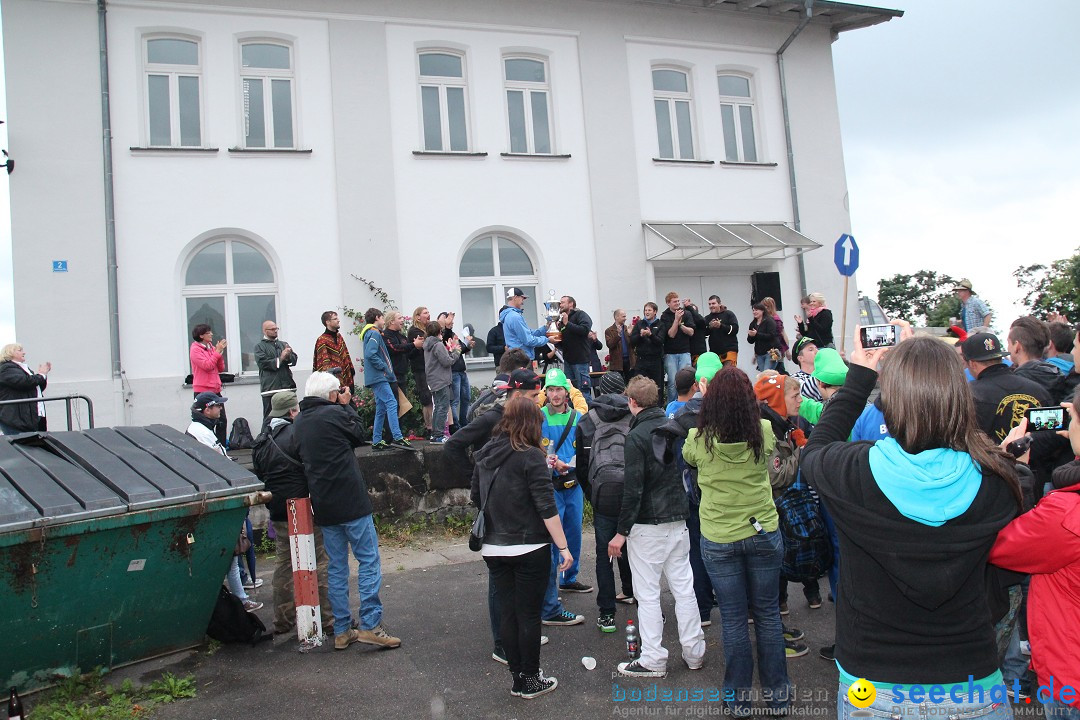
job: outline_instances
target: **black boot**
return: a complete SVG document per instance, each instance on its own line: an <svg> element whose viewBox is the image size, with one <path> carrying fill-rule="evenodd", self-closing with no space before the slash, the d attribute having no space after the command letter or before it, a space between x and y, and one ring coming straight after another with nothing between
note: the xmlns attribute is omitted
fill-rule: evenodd
<svg viewBox="0 0 1080 720"><path fill-rule="evenodd" d="M555 677L550 678L544 677L542 673L537 673L534 675L521 674L522 687L517 696L527 699L538 697L554 690L557 686L557 681Z"/></svg>

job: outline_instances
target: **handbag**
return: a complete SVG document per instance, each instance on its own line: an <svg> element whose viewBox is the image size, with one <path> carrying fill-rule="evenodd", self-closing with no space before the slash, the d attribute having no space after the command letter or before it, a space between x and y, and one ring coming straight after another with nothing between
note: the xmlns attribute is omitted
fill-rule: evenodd
<svg viewBox="0 0 1080 720"><path fill-rule="evenodd" d="M246 527L242 526L240 535L234 549L234 556L240 556L245 555L252 546L251 540L246 536Z"/></svg>
<svg viewBox="0 0 1080 720"><path fill-rule="evenodd" d="M552 452L557 454L558 450L566 440L569 435L571 430L575 427L574 423L577 416L577 412L575 408L571 407L569 417L557 443L552 446ZM553 479L553 484L556 490L562 490L571 489L577 484L576 469L573 476L568 475L562 476L556 475Z"/></svg>
<svg viewBox="0 0 1080 720"><path fill-rule="evenodd" d="M486 486L480 486L481 501L479 510L474 520L468 543L470 550L476 552L481 550L484 542L485 528L485 518L484 514L490 492L498 473L501 468L496 468L491 480Z"/></svg>

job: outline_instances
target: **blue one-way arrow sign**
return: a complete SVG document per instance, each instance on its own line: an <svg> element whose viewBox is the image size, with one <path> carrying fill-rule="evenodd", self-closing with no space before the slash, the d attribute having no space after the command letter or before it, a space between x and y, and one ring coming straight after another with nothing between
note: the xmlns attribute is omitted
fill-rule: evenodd
<svg viewBox="0 0 1080 720"><path fill-rule="evenodd" d="M855 241L854 237L848 234L842 234L839 238L834 246L834 263L841 275L847 277L852 276L856 271L859 265L859 249Z"/></svg>

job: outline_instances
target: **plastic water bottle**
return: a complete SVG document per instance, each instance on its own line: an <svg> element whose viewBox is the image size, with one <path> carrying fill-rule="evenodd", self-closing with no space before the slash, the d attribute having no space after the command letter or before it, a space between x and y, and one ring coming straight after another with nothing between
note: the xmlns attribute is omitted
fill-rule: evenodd
<svg viewBox="0 0 1080 720"><path fill-rule="evenodd" d="M11 720L22 720L25 716L22 704L16 689L13 686L10 690L7 712L7 717Z"/></svg>
<svg viewBox="0 0 1080 720"><path fill-rule="evenodd" d="M630 660L638 659L640 652L640 644L637 629L632 619L627 621L626 632L626 642L628 655Z"/></svg>

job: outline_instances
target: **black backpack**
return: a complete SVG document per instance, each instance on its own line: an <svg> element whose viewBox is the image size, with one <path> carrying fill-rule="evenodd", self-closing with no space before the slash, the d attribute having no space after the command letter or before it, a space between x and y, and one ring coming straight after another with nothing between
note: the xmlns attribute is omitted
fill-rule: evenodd
<svg viewBox="0 0 1080 720"><path fill-rule="evenodd" d="M818 503L800 476L785 490L775 502L779 517L779 526L784 542L784 553L781 570L784 577L795 582L812 581L824 575L832 566L833 561L831 541Z"/></svg>
<svg viewBox="0 0 1080 720"><path fill-rule="evenodd" d="M248 421L244 417L239 417L233 421L228 443L230 449L249 449L254 447L255 443Z"/></svg>
<svg viewBox="0 0 1080 720"><path fill-rule="evenodd" d="M272 634L266 632L266 626L256 615L245 610L242 601L222 585L206 632L208 636L222 643L248 643L252 645L272 638Z"/></svg>

